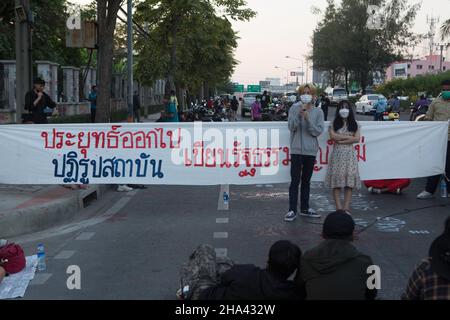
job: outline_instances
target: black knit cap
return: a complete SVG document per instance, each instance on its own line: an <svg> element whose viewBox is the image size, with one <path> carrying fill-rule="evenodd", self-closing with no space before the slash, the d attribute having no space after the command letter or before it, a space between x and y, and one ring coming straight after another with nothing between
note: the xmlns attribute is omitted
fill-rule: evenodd
<svg viewBox="0 0 450 320"><path fill-rule="evenodd" d="M344 211L339 210L329 214L326 218L323 225L323 233L324 237L329 238L343 238L347 237L352 236L355 228L355 223L352 217Z"/></svg>

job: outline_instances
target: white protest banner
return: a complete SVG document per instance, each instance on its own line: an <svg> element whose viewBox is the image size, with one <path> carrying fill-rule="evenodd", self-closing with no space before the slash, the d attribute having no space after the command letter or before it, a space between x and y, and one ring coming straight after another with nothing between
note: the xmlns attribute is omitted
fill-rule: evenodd
<svg viewBox="0 0 450 320"><path fill-rule="evenodd" d="M80 124L50 125L0 125L0 183L9 184L146 184L201 185L285 183L290 181L289 133L286 122L259 122L200 123ZM360 143L354 146L359 163L360 175L363 180L424 177L443 173L447 144L448 122L361 122L362 134ZM328 122L324 133L319 138L320 145L313 181L323 181L333 146L332 141L328 140Z"/></svg>

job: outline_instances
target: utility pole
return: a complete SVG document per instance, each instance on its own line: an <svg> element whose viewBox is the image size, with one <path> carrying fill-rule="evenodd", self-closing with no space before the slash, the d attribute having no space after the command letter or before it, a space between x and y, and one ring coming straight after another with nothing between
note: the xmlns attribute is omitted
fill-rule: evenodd
<svg viewBox="0 0 450 320"><path fill-rule="evenodd" d="M31 43L31 21L32 19L29 0L15 0L15 40L16 46L15 48L16 54L16 123L21 123L22 119L22 111L25 104L25 93L32 88L32 57L31 52L32 48Z"/></svg>
<svg viewBox="0 0 450 320"><path fill-rule="evenodd" d="M432 57L434 50L434 41L436 25L440 22L439 18L436 18L432 16L430 18L427 14L427 24L431 25L430 26L430 29L428 35L427 33L427 37L429 40L430 55L430 59L431 61Z"/></svg>
<svg viewBox="0 0 450 320"><path fill-rule="evenodd" d="M444 62L443 52L444 48L448 48L450 45L450 43L445 43L447 44L440 44L438 45L440 49L440 72L443 72L443 60Z"/></svg>
<svg viewBox="0 0 450 320"><path fill-rule="evenodd" d="M133 32L132 9L132 0L128 0L127 17L127 49L128 53L127 62L127 67L128 89L128 122L134 122L133 105L133 99L134 91L133 87L134 83L133 78Z"/></svg>

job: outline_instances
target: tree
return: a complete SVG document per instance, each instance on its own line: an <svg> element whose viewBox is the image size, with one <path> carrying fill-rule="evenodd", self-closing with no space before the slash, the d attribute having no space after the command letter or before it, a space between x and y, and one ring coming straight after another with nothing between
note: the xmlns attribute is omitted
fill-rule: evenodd
<svg viewBox="0 0 450 320"><path fill-rule="evenodd" d="M157 59L153 60L157 65L155 66L149 66L147 70L154 72L165 72L165 76L168 80L165 92L176 89L176 79L184 80L183 76L179 76L179 70L180 62L179 60L180 52L185 50L184 40L189 34L190 30L185 28L188 26L200 26L202 21L211 21L217 25L220 23L215 18L224 19L226 15L232 19L247 21L257 14L250 9L245 8L246 2L242 0L145 0L137 6L138 21L139 20L148 24L151 35L151 40L155 44L159 44L160 48L142 48L143 53ZM219 10L223 12L219 18Z"/></svg>
<svg viewBox="0 0 450 320"><path fill-rule="evenodd" d="M441 38L444 42L445 38L450 37L450 19L447 19L443 24L441 27Z"/></svg>
<svg viewBox="0 0 450 320"><path fill-rule="evenodd" d="M414 40L414 35L410 29L420 5L408 5L407 0L342 0L340 7L336 9L333 2L329 0L327 13L324 20L315 31L314 38L313 60L315 65L324 70L340 70L344 76L347 90L349 78L353 76L364 91L371 81L375 72L383 72L388 65L397 60L401 59L404 54L404 50L410 42ZM382 19L382 26L378 29L369 28L367 23L369 18L367 11L369 4L379 6ZM328 46L320 41L327 42Z"/></svg>
<svg viewBox="0 0 450 320"><path fill-rule="evenodd" d="M118 12L123 0L97 0L97 5L98 39L98 67L97 78L98 90L97 107L98 113L97 122L109 122L111 118L110 110L111 88L113 61L114 35L116 27L116 23Z"/></svg>

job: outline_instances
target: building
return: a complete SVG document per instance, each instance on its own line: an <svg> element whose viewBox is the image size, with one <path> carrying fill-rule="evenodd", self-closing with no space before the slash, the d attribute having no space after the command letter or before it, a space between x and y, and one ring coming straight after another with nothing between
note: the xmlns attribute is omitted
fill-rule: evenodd
<svg viewBox="0 0 450 320"><path fill-rule="evenodd" d="M264 80L270 82L270 86L281 86L281 79L279 78L267 78Z"/></svg>
<svg viewBox="0 0 450 320"><path fill-rule="evenodd" d="M320 71L313 69L313 82L315 85L320 87L323 88L327 87L329 85L327 76L327 72L323 71Z"/></svg>
<svg viewBox="0 0 450 320"><path fill-rule="evenodd" d="M435 74L440 72L441 56L439 55L428 55L423 59L419 59L405 60L393 63L387 68L386 73L386 81L391 81L395 79L405 79L418 76L418 75ZM450 70L450 61L446 61L445 58L442 62L442 71L444 72Z"/></svg>

